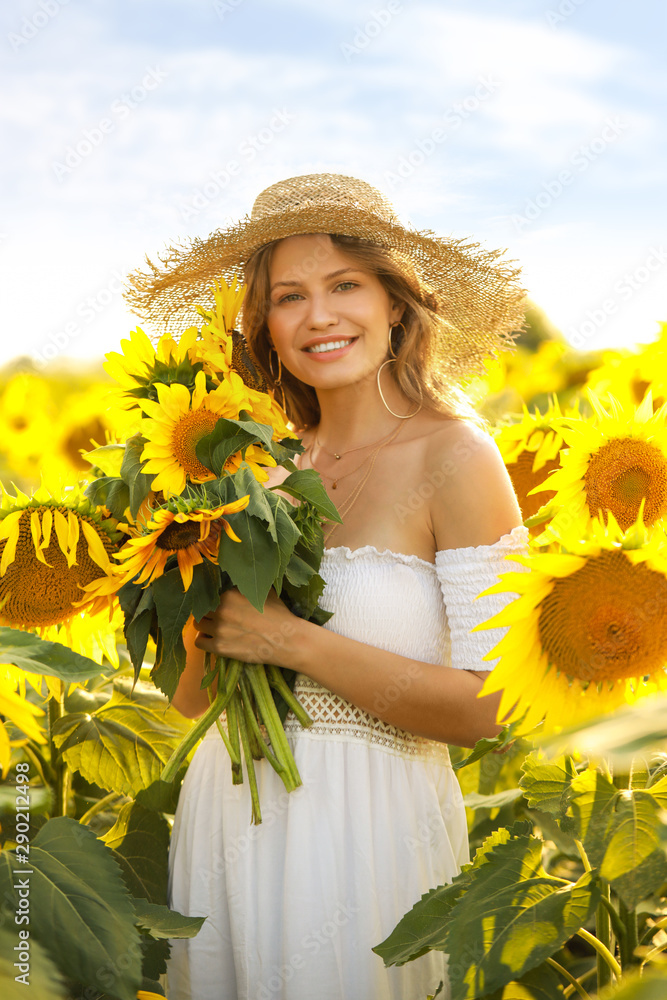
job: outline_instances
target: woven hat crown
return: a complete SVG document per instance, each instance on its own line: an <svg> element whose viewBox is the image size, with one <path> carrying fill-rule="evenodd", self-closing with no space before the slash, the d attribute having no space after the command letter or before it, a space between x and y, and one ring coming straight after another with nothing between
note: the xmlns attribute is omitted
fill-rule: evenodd
<svg viewBox="0 0 667 1000"><path fill-rule="evenodd" d="M311 209L332 209L345 210L356 209L389 224L397 224L399 221L391 204L378 190L363 180L338 174L313 174L294 177L275 183L260 193L253 204L251 219L255 222L295 211Z"/></svg>

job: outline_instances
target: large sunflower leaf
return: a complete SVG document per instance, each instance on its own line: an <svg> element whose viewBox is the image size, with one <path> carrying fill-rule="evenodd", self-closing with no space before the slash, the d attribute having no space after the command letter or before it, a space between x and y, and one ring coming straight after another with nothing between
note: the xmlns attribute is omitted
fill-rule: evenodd
<svg viewBox="0 0 667 1000"><path fill-rule="evenodd" d="M219 565L229 576L232 582L253 605L257 610L262 611L268 594L278 575L280 567L280 551L270 534L267 523L242 510L234 516L234 530L241 539L241 543L232 541L223 531L220 536Z"/></svg>
<svg viewBox="0 0 667 1000"><path fill-rule="evenodd" d="M182 636L183 630L191 614L194 601L194 593L192 586L185 591L179 568L175 568L164 573L151 584L157 615L159 628L155 667L152 674L152 681L171 699L175 692L180 675L185 667L186 654Z"/></svg>
<svg viewBox="0 0 667 1000"><path fill-rule="evenodd" d="M528 802L529 808L536 808L557 816L563 816L567 805L566 796L577 773L572 758L568 756L563 756L553 761L544 760L531 753L524 761L521 768L523 775L519 782Z"/></svg>
<svg viewBox="0 0 667 1000"><path fill-rule="evenodd" d="M134 899L133 903L138 925L149 932L154 938L161 939L191 938L197 935L206 917L189 917L169 908L165 905L156 905L141 899Z"/></svg>
<svg viewBox="0 0 667 1000"><path fill-rule="evenodd" d="M18 927L13 924L0 929L0 993L4 1000L25 1000L26 996L40 1000L64 1000L68 997L60 971L52 960L33 935L26 938L22 935L30 934L26 927ZM21 963L21 953L13 949L25 943L26 939L29 943L25 951L30 955L27 963ZM13 964L19 962L18 968ZM25 986L29 987L28 993Z"/></svg>
<svg viewBox="0 0 667 1000"><path fill-rule="evenodd" d="M562 981L552 967L544 963L526 973L517 980L513 981L493 992L484 996L483 1000L563 1000L564 993Z"/></svg>
<svg viewBox="0 0 667 1000"><path fill-rule="evenodd" d="M121 478L127 483L129 491L129 504L132 517L136 517L141 504L151 491L151 483L155 476L145 474L142 470L145 463L140 459L147 440L140 435L135 435L126 442L125 452L121 467Z"/></svg>
<svg viewBox="0 0 667 1000"><path fill-rule="evenodd" d="M18 906L18 882L28 880L31 936L40 943L63 974L75 982L104 990L120 1000L133 1000L141 983L141 945L131 898L112 854L90 829L67 817L49 819L30 844L30 874L14 875L12 869L19 868L13 852L3 851L0 855L0 891L4 900Z"/></svg>
<svg viewBox="0 0 667 1000"><path fill-rule="evenodd" d="M472 885L455 903L450 914L443 948L450 956L449 970L452 1000L470 1000L499 989L541 964L556 951L586 922L598 903L599 891L592 875L587 873L574 885L546 875L541 865L542 841L524 835L494 848L477 871Z"/></svg>
<svg viewBox="0 0 667 1000"><path fill-rule="evenodd" d="M659 840L659 811L664 808L667 791L667 781L663 784L664 779L649 789L618 789L600 772L590 769L577 776L572 783L570 791L570 810L579 838L583 843L590 861L609 882L628 908L632 909L643 899L654 893L667 878L667 862Z"/></svg>
<svg viewBox="0 0 667 1000"><path fill-rule="evenodd" d="M122 807L114 825L101 839L114 851L116 859L121 868L126 883L133 896L145 899L154 904L167 904L169 825L161 814L145 808L136 802L129 802Z"/></svg>
<svg viewBox="0 0 667 1000"><path fill-rule="evenodd" d="M54 725L54 741L69 766L80 772L85 779L108 790L133 796L159 779L163 768L188 728L186 720L178 726L179 718L174 711L157 713L115 691L111 699L101 708L92 713L76 713L65 716Z"/></svg>
<svg viewBox="0 0 667 1000"><path fill-rule="evenodd" d="M317 471L313 469L307 469L294 472L278 485L270 488L284 492L300 500L305 500L314 506L318 513L332 521L342 523L337 509L331 500Z"/></svg>
<svg viewBox="0 0 667 1000"><path fill-rule="evenodd" d="M211 432L197 442L195 450L198 459L218 477L223 475L224 466L230 457L239 451L245 450L249 445L257 443L271 451L273 432L272 427L249 420L233 420L221 417Z"/></svg>
<svg viewBox="0 0 667 1000"><path fill-rule="evenodd" d="M485 864L494 847L509 841L511 834L507 828L502 828L487 838L478 850L472 863L468 865L448 884L439 886L422 895L421 899L402 918L389 936L371 950L383 958L385 965L402 965L417 958L430 950L444 950L449 917L456 900L474 883L475 871Z"/></svg>
<svg viewBox="0 0 667 1000"><path fill-rule="evenodd" d="M128 485L123 479L109 476L102 476L97 479L93 480L86 489L84 495L96 506L105 506L117 520L122 520L130 503L130 493Z"/></svg>
<svg viewBox="0 0 667 1000"><path fill-rule="evenodd" d="M29 672L57 677L66 682L81 682L97 676L103 671L100 665L87 657L79 654L60 643L41 639L33 634L2 626L0 630L0 663L11 664Z"/></svg>

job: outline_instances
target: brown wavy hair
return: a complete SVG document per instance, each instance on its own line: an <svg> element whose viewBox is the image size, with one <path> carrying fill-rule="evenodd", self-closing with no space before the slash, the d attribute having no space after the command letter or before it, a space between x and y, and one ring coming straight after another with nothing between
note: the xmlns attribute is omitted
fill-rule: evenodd
<svg viewBox="0 0 667 1000"><path fill-rule="evenodd" d="M393 378L407 398L427 409L455 419L465 419L486 430L488 424L476 411L456 382L447 376L447 344L448 322L438 314L436 300L420 282L410 261L400 258L390 250L357 237L329 234L335 247L360 268L376 275L392 300L406 306L401 320L403 328L397 327L391 338L397 361L389 367ZM245 278L247 286L242 315L243 332L250 351L270 387L274 389L277 372L271 370L270 353L272 348L266 319L270 305L270 284L269 271L273 250L279 241L274 241L259 249L245 264ZM281 384L284 391L286 412L297 430L302 431L319 423L320 409L315 389L297 378L283 366Z"/></svg>

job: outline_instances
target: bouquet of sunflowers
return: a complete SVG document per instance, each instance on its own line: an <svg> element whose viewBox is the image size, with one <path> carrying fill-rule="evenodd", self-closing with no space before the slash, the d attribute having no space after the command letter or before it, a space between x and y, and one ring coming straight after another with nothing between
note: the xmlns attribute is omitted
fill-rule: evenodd
<svg viewBox="0 0 667 1000"><path fill-rule="evenodd" d="M89 623L88 642L103 646L112 662L118 663L112 635L121 622L137 681L151 636L157 645L152 680L171 700L185 665L184 628L216 608L223 590L236 586L261 612L271 587L295 614L321 624L330 616L317 606L324 583L317 573L323 550L321 523L339 518L315 470L298 470L292 458L303 450L282 409L271 396L234 326L245 290L236 283L214 285L215 309L199 309L203 326L186 330L177 342L165 334L155 346L139 328L122 344L123 354L108 354L105 369L119 383L122 406L137 413L136 432L123 444L107 444L86 454L94 469L87 489L60 496L43 486L32 496L4 497L0 523L0 539L5 539L0 576L5 604L2 623L39 630L53 639L65 628L68 645L78 646L73 633L85 610ZM187 734L164 769L162 780L172 780L186 755L214 721L230 755L235 784L243 781L242 760L244 756L251 791L253 823L262 822L253 761L266 757L289 791L302 784L282 724L290 708L305 727L312 722L292 693L296 672L206 655L206 672L201 686L208 688L210 707ZM279 487L266 487L267 467L285 466L289 474ZM226 711L226 730L218 717ZM53 587L56 566L60 586Z"/></svg>

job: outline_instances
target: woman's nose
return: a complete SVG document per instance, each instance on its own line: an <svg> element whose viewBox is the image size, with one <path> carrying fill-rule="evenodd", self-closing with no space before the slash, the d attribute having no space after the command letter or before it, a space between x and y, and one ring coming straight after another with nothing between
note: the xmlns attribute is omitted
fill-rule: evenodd
<svg viewBox="0 0 667 1000"><path fill-rule="evenodd" d="M325 328L329 326L334 325L338 322L338 317L331 305L326 295L314 294L308 299L307 324L312 328Z"/></svg>

